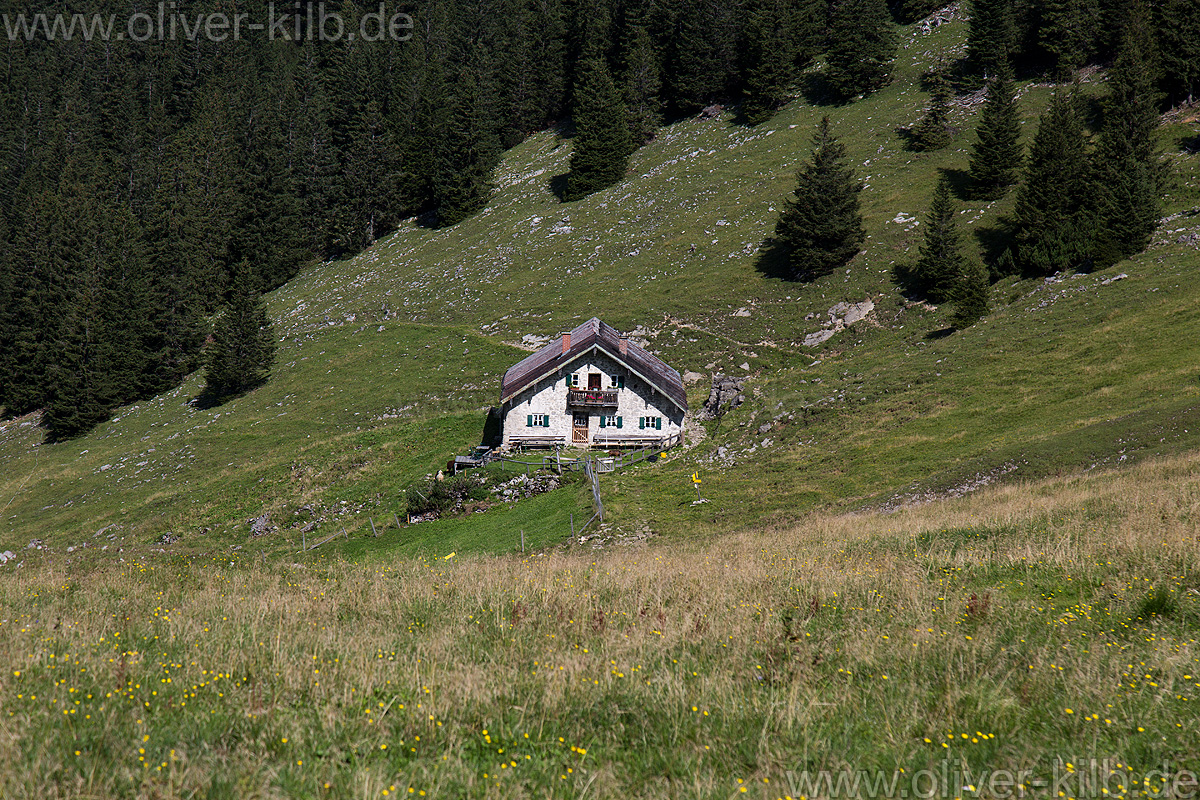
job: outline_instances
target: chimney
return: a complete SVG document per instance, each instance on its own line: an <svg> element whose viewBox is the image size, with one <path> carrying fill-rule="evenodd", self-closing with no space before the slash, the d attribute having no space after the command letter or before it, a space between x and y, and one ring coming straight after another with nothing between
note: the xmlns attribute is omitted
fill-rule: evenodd
<svg viewBox="0 0 1200 800"><path fill-rule="evenodd" d="M628 347L628 334L621 334L619 341L619 351L621 355L626 355Z"/></svg>
<svg viewBox="0 0 1200 800"><path fill-rule="evenodd" d="M571 332L562 332L562 353L566 354L570 348L571 344Z"/></svg>

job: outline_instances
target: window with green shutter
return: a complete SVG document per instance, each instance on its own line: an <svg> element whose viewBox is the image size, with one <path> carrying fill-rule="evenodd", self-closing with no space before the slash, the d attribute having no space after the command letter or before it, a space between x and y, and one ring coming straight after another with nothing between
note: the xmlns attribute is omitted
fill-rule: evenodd
<svg viewBox="0 0 1200 800"><path fill-rule="evenodd" d="M639 417L639 429L644 429L646 426L646 417Z"/></svg>
<svg viewBox="0 0 1200 800"><path fill-rule="evenodd" d="M607 417L604 415L600 415L599 420L599 428L603 428L607 427Z"/></svg>
<svg viewBox="0 0 1200 800"><path fill-rule="evenodd" d="M623 389L625 385L624 375L617 375L617 387Z"/></svg>
<svg viewBox="0 0 1200 800"><path fill-rule="evenodd" d="M657 430L661 430L662 425L662 421L661 417L656 417L655 420L655 427Z"/></svg>
<svg viewBox="0 0 1200 800"><path fill-rule="evenodd" d="M550 427L550 418L548 414L544 414L546 415L542 415L542 423L543 427Z"/></svg>
<svg viewBox="0 0 1200 800"><path fill-rule="evenodd" d="M623 417L617 415L616 420L616 427L619 429L623 427Z"/></svg>
<svg viewBox="0 0 1200 800"><path fill-rule="evenodd" d="M527 427L533 427L533 415L531 414L527 416Z"/></svg>

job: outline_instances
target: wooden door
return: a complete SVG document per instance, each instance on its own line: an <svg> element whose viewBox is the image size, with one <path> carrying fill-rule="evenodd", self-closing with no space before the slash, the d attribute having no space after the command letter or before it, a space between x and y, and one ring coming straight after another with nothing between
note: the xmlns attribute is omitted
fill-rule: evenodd
<svg viewBox="0 0 1200 800"><path fill-rule="evenodd" d="M577 413L573 415L573 443L587 444L589 441L589 415Z"/></svg>
<svg viewBox="0 0 1200 800"><path fill-rule="evenodd" d="M601 389L601 374L597 373L590 373L588 379L588 390L597 390Z"/></svg>

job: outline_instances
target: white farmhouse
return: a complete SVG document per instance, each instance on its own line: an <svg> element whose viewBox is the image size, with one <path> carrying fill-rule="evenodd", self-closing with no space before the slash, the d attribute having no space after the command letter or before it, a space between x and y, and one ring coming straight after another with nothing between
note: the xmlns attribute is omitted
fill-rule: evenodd
<svg viewBox="0 0 1200 800"><path fill-rule="evenodd" d="M684 386L679 372L594 317L508 369L502 379L501 402L504 447L553 446L563 445L609 447L653 445L669 446L679 441L687 404Z"/></svg>

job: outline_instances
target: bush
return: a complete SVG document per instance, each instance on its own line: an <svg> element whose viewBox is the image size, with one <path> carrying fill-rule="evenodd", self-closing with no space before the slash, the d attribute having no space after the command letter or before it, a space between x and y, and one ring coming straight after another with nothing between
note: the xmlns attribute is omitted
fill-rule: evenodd
<svg viewBox="0 0 1200 800"><path fill-rule="evenodd" d="M479 471L441 480L431 479L409 487L405 492L405 505L407 514L417 516L432 513L439 517L467 502L477 502L487 499L489 495L486 485L487 476Z"/></svg>

